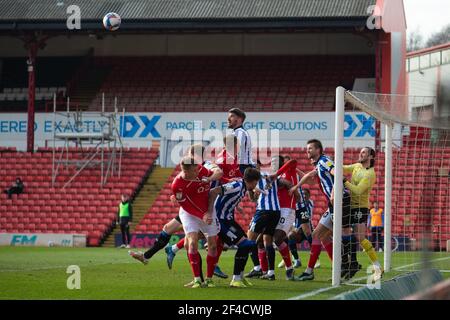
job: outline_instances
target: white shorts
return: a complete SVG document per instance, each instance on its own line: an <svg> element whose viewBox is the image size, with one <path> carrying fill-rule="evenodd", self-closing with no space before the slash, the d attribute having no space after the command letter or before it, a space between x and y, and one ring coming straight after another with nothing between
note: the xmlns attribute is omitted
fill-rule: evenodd
<svg viewBox="0 0 450 320"><path fill-rule="evenodd" d="M319 224L321 224L328 229L332 231L333 229L333 216L328 209L322 216L319 222Z"/></svg>
<svg viewBox="0 0 450 320"><path fill-rule="evenodd" d="M197 232L197 233L201 231L205 236L206 238L216 236L220 231L220 225L218 220L215 214L213 216L213 221L210 225L206 224L203 220L195 216L190 214L180 207L179 214L180 219L182 223L185 236L189 233Z"/></svg>
<svg viewBox="0 0 450 320"><path fill-rule="evenodd" d="M281 230L288 234L295 221L295 210L290 208L281 208L280 211L280 218L278 224L275 229L277 230Z"/></svg>

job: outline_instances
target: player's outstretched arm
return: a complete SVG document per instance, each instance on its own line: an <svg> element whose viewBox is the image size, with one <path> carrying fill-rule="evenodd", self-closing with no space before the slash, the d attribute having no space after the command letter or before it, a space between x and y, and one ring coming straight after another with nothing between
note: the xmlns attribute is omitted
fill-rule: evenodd
<svg viewBox="0 0 450 320"><path fill-rule="evenodd" d="M287 172L288 171L293 169L296 170L297 164L297 160L293 159L292 159L287 162L277 171L276 175L279 176Z"/></svg>
<svg viewBox="0 0 450 320"><path fill-rule="evenodd" d="M305 184L315 184L316 182L315 177L316 179L317 174L317 170L313 170L309 172L302 177L297 185L296 184L297 189L301 186Z"/></svg>
<svg viewBox="0 0 450 320"><path fill-rule="evenodd" d="M296 168L297 174L301 177L303 177L305 174L305 172L304 172L298 168Z"/></svg>
<svg viewBox="0 0 450 320"><path fill-rule="evenodd" d="M353 194L357 195L361 195L366 192L367 192L370 186L370 182L368 178L366 177L362 179L357 185L353 184L347 180L346 180L344 184L352 193Z"/></svg>
<svg viewBox="0 0 450 320"><path fill-rule="evenodd" d="M293 186L289 189L289 194L291 195L297 193L298 195L298 197L300 197L299 190L298 192L299 187L300 187L305 184L315 184L316 181L315 178L317 175L317 173L314 169L303 176L299 182L299 183Z"/></svg>
<svg viewBox="0 0 450 320"><path fill-rule="evenodd" d="M343 165L343 173L346 174L351 174L353 171L355 167L355 164L350 164L352 165ZM334 170L332 174L334 175Z"/></svg>
<svg viewBox="0 0 450 320"><path fill-rule="evenodd" d="M214 203L218 195L222 193L222 186L220 186L210 190L208 198L208 210L205 214L204 221L208 224L210 224L212 221L212 213L214 209Z"/></svg>

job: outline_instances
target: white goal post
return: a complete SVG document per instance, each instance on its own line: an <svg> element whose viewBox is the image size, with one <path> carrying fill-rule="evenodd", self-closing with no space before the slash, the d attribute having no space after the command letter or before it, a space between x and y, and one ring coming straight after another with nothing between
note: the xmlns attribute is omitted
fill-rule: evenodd
<svg viewBox="0 0 450 320"><path fill-rule="evenodd" d="M450 127L449 115L439 109L436 97L426 97L354 92L338 87L336 91L336 105L334 159L335 165L334 204L333 245L332 286L341 285L342 211L342 205L343 183L336 183L343 180L344 174L343 170L345 146L346 142L344 137L346 112L358 112L365 113L381 123L385 128L383 140L384 166L384 179L377 180L381 184L384 180L383 195L377 198L384 199L384 272L392 271L392 245L391 241L393 234L392 224L393 210L393 174L393 163L400 163L399 159L393 158L393 147L399 149L394 151L398 157L402 157L403 148L419 150L426 148L431 149L433 153L428 157L443 156L442 165L433 164L431 168L434 172L448 167L450 162L448 155L450 155L449 133ZM434 206L432 211L442 215L442 223L438 230L441 234L434 235L439 246L450 236L446 233L449 229L448 223L450 213L440 207L438 203L445 203L449 198L448 192L439 190L442 202L437 202ZM410 234L428 236L433 232L431 228L433 218L437 218L430 213L431 218L422 224L425 228ZM405 127L411 137L418 130L413 140L407 134L399 133L399 143L393 137L393 130L402 131ZM406 227L400 226L404 236L411 227L405 222ZM407 245L411 247L419 240L414 236ZM405 215L405 219L416 219L411 212L411 216ZM417 183L421 182L422 175L417 174ZM413 166L421 160L419 155L417 161L409 165ZM448 185L443 179L444 189ZM398 213L405 209L398 207ZM432 136L436 130L438 137ZM397 182L398 188L404 187ZM433 238L432 238L424 241L432 242ZM423 188L425 193L430 190ZM403 194L396 195L399 199ZM422 137L423 131L426 138ZM423 170L417 167L417 171ZM398 192L403 193L402 189Z"/></svg>

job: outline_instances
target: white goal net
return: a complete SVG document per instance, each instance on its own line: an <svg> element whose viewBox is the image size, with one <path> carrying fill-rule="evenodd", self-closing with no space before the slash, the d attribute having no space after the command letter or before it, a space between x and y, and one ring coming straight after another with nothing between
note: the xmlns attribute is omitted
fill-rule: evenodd
<svg viewBox="0 0 450 320"><path fill-rule="evenodd" d="M450 179L450 116L449 109L439 105L435 97L424 97L353 92L338 87L336 98L335 187L333 239L334 244L333 261L333 285L338 285L346 279L364 276L368 267L372 267L375 258L387 277L404 272L434 268L444 271L450 270ZM366 147L372 148L375 152L373 169L376 179L368 195L368 205L360 191L369 189L350 187L349 183L356 187L369 173L370 167L365 167L363 172L353 171L347 166L361 161L361 150ZM342 193L348 189L352 197L351 206L352 227L345 226L347 210L342 207ZM360 134L347 138L345 132L351 130L360 130ZM356 265L361 271L355 276L359 269L346 276L344 268L354 269ZM349 268L346 258L354 262ZM348 182L339 184L345 177ZM357 260L357 265L350 257ZM349 249L357 252L348 252ZM364 216L367 211L368 217Z"/></svg>

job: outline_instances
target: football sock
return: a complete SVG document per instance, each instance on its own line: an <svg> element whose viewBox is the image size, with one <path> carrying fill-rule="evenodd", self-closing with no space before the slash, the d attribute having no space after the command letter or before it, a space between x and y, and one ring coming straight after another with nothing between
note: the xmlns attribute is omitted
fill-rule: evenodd
<svg viewBox="0 0 450 320"><path fill-rule="evenodd" d="M147 259L149 259L156 253L163 248L168 244L171 237L171 235L170 235L164 231L162 231L158 236L154 244L149 250L144 253L144 257Z"/></svg>
<svg viewBox="0 0 450 320"><path fill-rule="evenodd" d="M289 240L289 248L291 253L295 260L298 260L299 258L297 248L297 243L295 239L291 239L293 240Z"/></svg>
<svg viewBox="0 0 450 320"><path fill-rule="evenodd" d="M262 272L264 273L267 272L268 268L268 262L266 252L267 251L263 248L258 248L258 256Z"/></svg>
<svg viewBox="0 0 450 320"><path fill-rule="evenodd" d="M358 243L357 239L355 235L352 235L350 241L350 263L354 263L353 264L357 263L357 257Z"/></svg>
<svg viewBox="0 0 450 320"><path fill-rule="evenodd" d="M264 249L266 249L266 253L268 264L268 270L274 270L275 266L275 250L273 246L274 245L269 245Z"/></svg>
<svg viewBox="0 0 450 320"><path fill-rule="evenodd" d="M333 261L333 244L331 240L328 240L322 243L331 261L332 259Z"/></svg>
<svg viewBox="0 0 450 320"><path fill-rule="evenodd" d="M249 254L253 247L256 247L256 243L253 241L246 239L242 241L242 242L238 244L238 248L235 257L234 269L233 274L236 275L241 275L243 272L248 259Z"/></svg>
<svg viewBox="0 0 450 320"><path fill-rule="evenodd" d="M311 247L310 256L308 263L308 268L311 270L313 270L316 263L319 257L321 251L322 245L320 241L315 239L313 239Z"/></svg>
<svg viewBox="0 0 450 320"><path fill-rule="evenodd" d="M217 259L217 254L215 255L211 255L209 252L207 255L207 278L212 278L212 277L214 274L214 269L216 265Z"/></svg>
<svg viewBox="0 0 450 320"><path fill-rule="evenodd" d="M194 253L189 252L188 254L188 258L191 265L191 268L195 278L200 278L201 272L200 273L199 257L198 252L194 252Z"/></svg>
<svg viewBox="0 0 450 320"><path fill-rule="evenodd" d="M341 254L342 258L341 262L343 266L348 266L349 262L350 245L351 237L352 236L346 235L344 236L342 236L342 249Z"/></svg>
<svg viewBox="0 0 450 320"><path fill-rule="evenodd" d="M200 277L202 282L204 281L204 278L202 266L202 258L199 252L197 252L199 264L200 273Z"/></svg>
<svg viewBox="0 0 450 320"><path fill-rule="evenodd" d="M378 260L377 255L371 243L366 239L365 239L361 241L361 245L365 251L372 263L378 266L380 265Z"/></svg>
<svg viewBox="0 0 450 320"><path fill-rule="evenodd" d="M172 252L175 253L176 253L184 247L185 242L185 238L182 239L176 243L177 244L172 245Z"/></svg>
<svg viewBox="0 0 450 320"><path fill-rule="evenodd" d="M223 251L224 245L221 239L218 236L217 241L217 251L216 260L215 264L217 265L221 255Z"/></svg>
<svg viewBox="0 0 450 320"><path fill-rule="evenodd" d="M285 242L282 242L278 248L279 251L282 257L285 264L286 269L290 269L292 267L292 263L288 246Z"/></svg>
<svg viewBox="0 0 450 320"><path fill-rule="evenodd" d="M258 249L255 245L255 247L251 249L250 256L255 267L254 270L258 271L262 268L260 268L260 264L258 254Z"/></svg>

